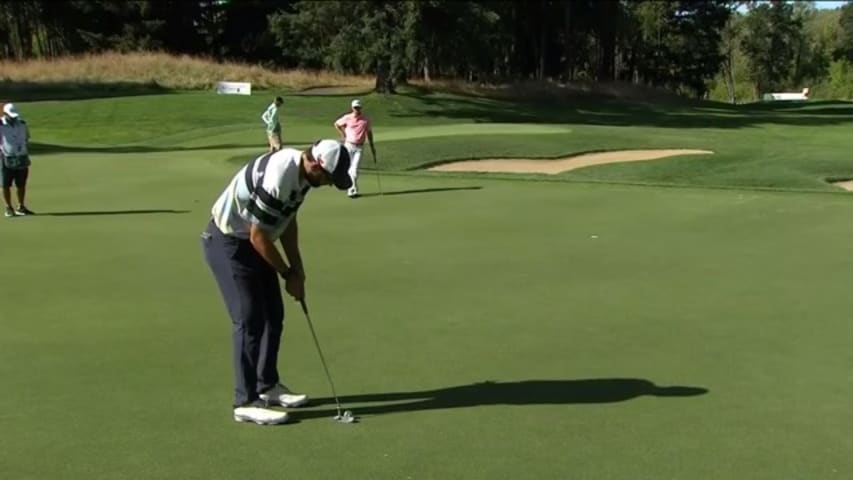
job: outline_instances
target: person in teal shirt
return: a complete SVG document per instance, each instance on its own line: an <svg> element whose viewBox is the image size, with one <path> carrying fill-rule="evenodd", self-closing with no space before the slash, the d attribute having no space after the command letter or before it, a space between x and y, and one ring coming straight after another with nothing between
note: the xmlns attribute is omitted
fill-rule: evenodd
<svg viewBox="0 0 853 480"><path fill-rule="evenodd" d="M266 126L266 129L270 152L275 152L281 149L282 145L281 135L282 131L278 113L279 108L283 103L282 97L278 96L268 107L261 117Z"/></svg>

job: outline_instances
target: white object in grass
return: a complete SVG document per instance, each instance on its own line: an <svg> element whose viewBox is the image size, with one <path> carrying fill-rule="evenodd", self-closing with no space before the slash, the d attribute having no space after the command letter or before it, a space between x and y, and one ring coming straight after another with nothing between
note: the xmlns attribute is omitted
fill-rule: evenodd
<svg viewBox="0 0 853 480"><path fill-rule="evenodd" d="M247 95L251 95L251 83L245 82L235 82L221 81L216 83L216 92L219 94L230 94Z"/></svg>

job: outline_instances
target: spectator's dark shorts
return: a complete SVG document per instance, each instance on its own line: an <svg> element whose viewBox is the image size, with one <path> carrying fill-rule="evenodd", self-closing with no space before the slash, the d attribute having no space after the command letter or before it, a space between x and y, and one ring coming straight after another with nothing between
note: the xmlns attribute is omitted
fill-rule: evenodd
<svg viewBox="0 0 853 480"><path fill-rule="evenodd" d="M12 169L4 166L2 168L2 184L3 188L11 188L13 182L17 189L25 187L28 178L29 168Z"/></svg>

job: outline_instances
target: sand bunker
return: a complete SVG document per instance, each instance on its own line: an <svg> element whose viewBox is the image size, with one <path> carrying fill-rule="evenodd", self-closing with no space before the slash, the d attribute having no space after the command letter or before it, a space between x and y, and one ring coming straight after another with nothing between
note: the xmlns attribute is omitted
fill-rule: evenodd
<svg viewBox="0 0 853 480"><path fill-rule="evenodd" d="M853 180L846 180L848 181L831 182L832 184L836 186L844 189L848 191L853 191Z"/></svg>
<svg viewBox="0 0 853 480"><path fill-rule="evenodd" d="M666 150L626 150L583 154L560 159L549 160L535 159L494 159L453 162L439 165L428 169L434 171L473 172L511 173L534 173L555 174L583 167L613 163L652 160L675 156L706 154L712 154L714 152L703 150L668 149Z"/></svg>

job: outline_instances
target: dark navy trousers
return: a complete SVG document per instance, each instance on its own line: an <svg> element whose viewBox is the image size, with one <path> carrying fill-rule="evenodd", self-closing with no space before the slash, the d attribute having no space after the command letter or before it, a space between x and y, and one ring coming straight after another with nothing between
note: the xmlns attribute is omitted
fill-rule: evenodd
<svg viewBox="0 0 853 480"><path fill-rule="evenodd" d="M281 336L283 331L284 309L277 272L257 252L248 240L223 234L211 220L201 237L205 258L215 278L231 319L232 327L233 359L235 386L234 407L246 405L258 399L258 393L273 387L279 382L277 362Z"/></svg>

